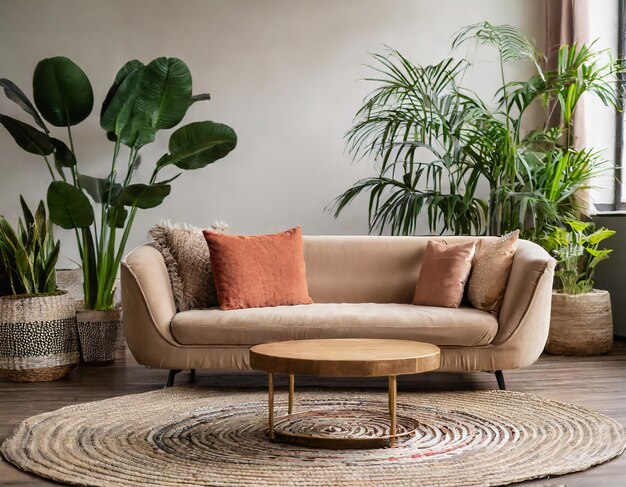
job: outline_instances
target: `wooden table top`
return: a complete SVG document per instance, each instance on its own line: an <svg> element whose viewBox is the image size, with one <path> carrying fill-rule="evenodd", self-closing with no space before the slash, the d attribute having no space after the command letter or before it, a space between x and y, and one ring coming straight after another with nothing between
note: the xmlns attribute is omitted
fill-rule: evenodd
<svg viewBox="0 0 626 487"><path fill-rule="evenodd" d="M412 374L438 369L440 362L440 348L432 344L407 340L361 339L340 338L336 339L299 340L269 343L254 346L250 350L251 368L268 372L326 377L368 377Z"/></svg>

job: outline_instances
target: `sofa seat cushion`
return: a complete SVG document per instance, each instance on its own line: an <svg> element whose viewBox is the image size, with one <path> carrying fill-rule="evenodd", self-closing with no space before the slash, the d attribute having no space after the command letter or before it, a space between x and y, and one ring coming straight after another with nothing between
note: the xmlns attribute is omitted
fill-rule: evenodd
<svg viewBox="0 0 626 487"><path fill-rule="evenodd" d="M256 344L287 340L333 338L376 338L405 339L428 342L441 346L477 346L489 344L497 334L498 324L497 318L486 312L467 307L455 309L407 304L382 304L374 303L354 304L321 303L319 304L240 309L223 311L215 308L180 312L175 315L171 323L172 336L180 343L186 345L228 345L251 346Z"/></svg>

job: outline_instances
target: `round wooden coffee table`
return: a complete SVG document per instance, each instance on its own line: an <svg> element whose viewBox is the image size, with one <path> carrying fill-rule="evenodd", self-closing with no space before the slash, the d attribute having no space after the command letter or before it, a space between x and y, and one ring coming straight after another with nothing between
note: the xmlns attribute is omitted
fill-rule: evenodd
<svg viewBox="0 0 626 487"><path fill-rule="evenodd" d="M269 437L273 440L316 447L341 449L348 448L375 448L383 446L394 446L396 438L401 435L396 433L396 376L419 373L438 369L440 364L440 349L433 344L404 340L370 339L346 339L299 340L269 343L254 346L250 350L250 364L253 369L266 371L268 375L269 395ZM388 394L389 434L362 437L358 436L326 436L317 432L309 434L284 431L277 427L274 416L274 373L289 374L288 415L280 419L293 417L293 406L295 375L304 375L324 377L388 377ZM319 418L329 414L329 412L313 411L298 414L299 418L306 416ZM402 435L414 434L417 424L414 428L405 429Z"/></svg>

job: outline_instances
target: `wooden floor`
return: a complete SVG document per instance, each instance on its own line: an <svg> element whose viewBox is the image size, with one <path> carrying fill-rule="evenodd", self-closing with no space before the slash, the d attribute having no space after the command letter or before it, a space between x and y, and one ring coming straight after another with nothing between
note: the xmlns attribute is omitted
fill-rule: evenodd
<svg viewBox="0 0 626 487"><path fill-rule="evenodd" d="M0 441L4 440L18 422L29 416L57 409L65 405L154 390L162 387L166 379L166 371L149 369L139 366L126 349L120 349L118 361L112 366L96 368L79 367L65 380L51 383L17 384L0 380ZM595 409L602 412L626 425L626 341L618 341L609 355L600 357L578 358L545 355L533 366L526 369L506 372L507 389L530 393ZM398 382L400 394L404 391L485 390L497 387L494 376L486 373L470 373L456 374L430 373L408 377L401 377ZM619 458L586 471L557 478L524 483L523 485L560 486L626 486L626 453ZM265 386L265 376L253 373L235 374L210 374L199 371L197 380L199 384L208 386L261 388ZM299 388L305 387L384 388L387 381L382 379L336 380L303 378L298 381ZM0 464L0 485L23 486L56 485L19 471L3 460ZM189 374L180 373L177 383L187 383Z"/></svg>

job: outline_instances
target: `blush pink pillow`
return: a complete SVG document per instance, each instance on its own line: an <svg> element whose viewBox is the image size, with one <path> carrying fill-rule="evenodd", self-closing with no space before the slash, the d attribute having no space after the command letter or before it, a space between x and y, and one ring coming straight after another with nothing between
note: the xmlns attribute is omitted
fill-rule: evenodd
<svg viewBox="0 0 626 487"><path fill-rule="evenodd" d="M441 307L456 308L460 306L463 297L465 285L470 273L476 246L475 242L452 245L431 240L427 244L425 255L419 275L413 300L413 305L436 306Z"/></svg>
<svg viewBox="0 0 626 487"><path fill-rule="evenodd" d="M225 310L286 305L311 304L306 279L306 271L302 246L302 236L300 226L283 232L269 235L253 236L234 235L219 233L207 230L203 232L210 250L212 270L220 309Z"/></svg>

